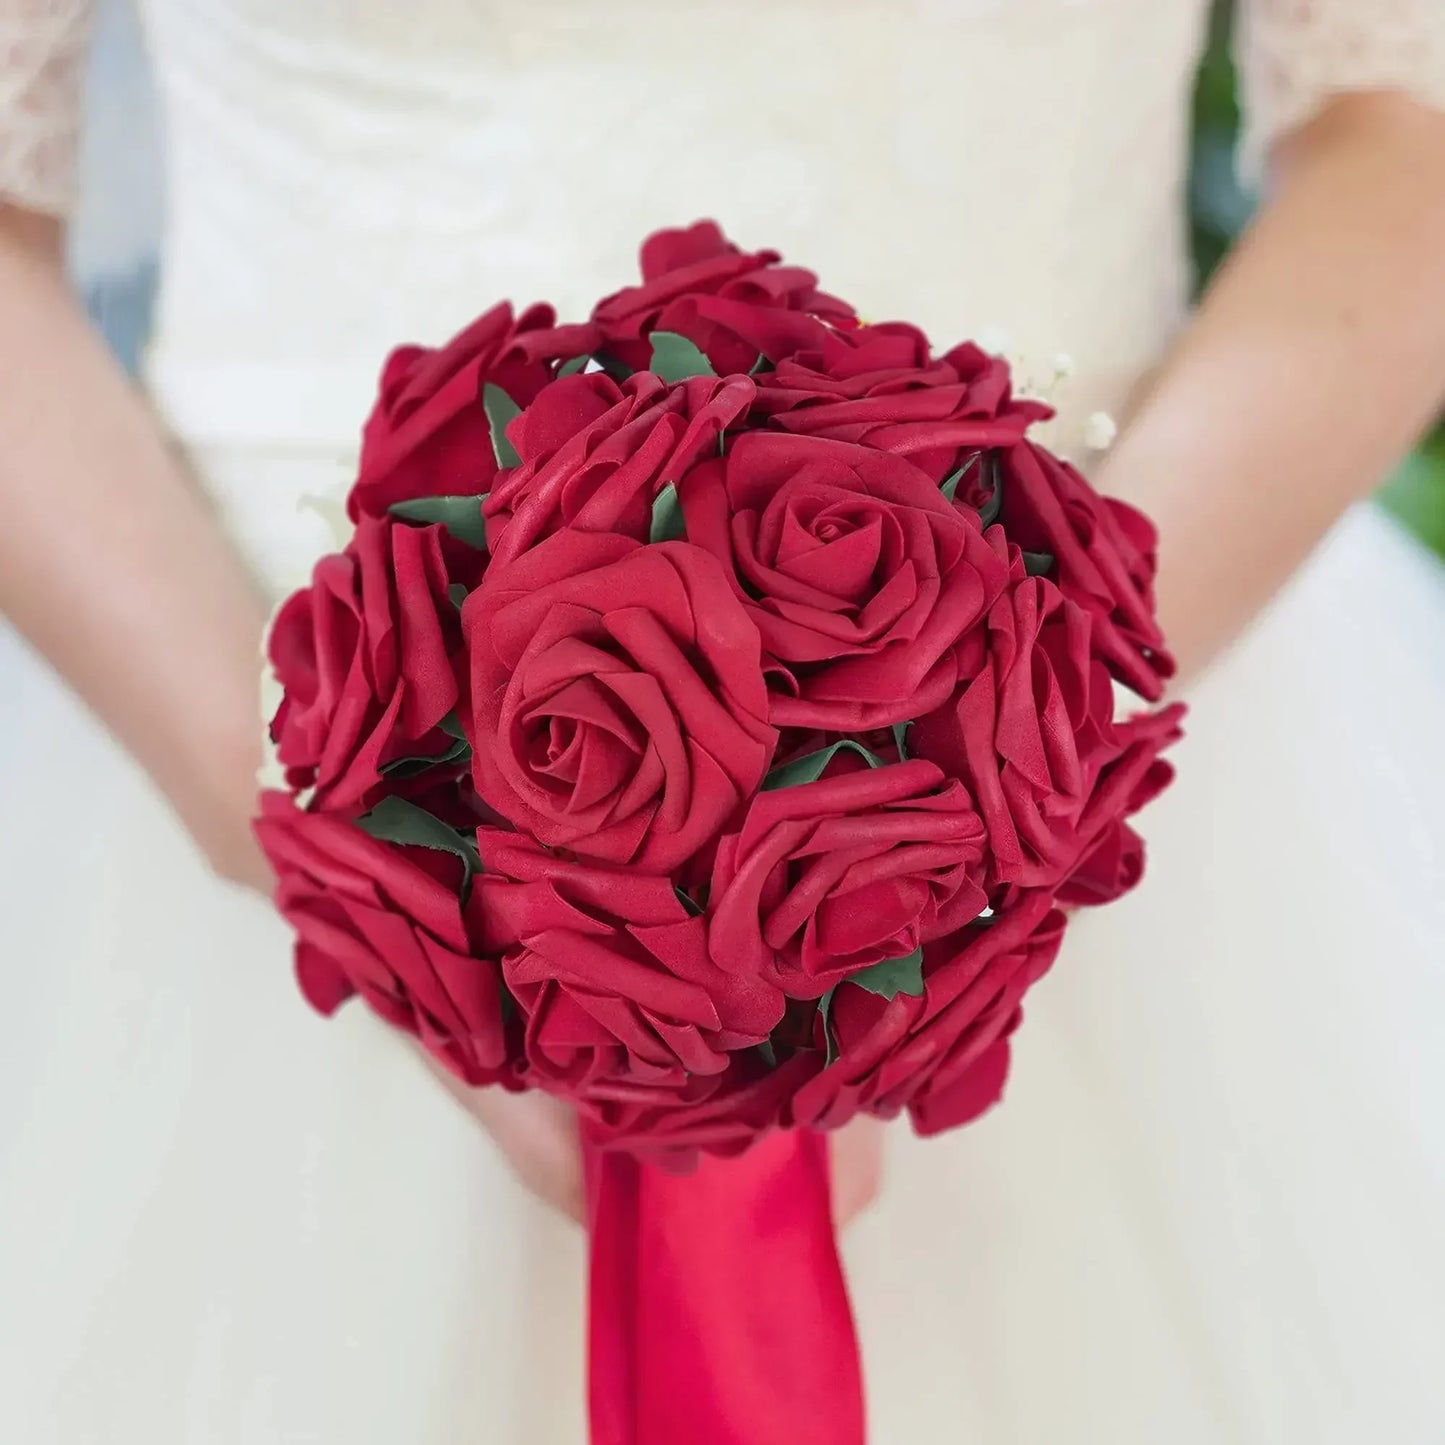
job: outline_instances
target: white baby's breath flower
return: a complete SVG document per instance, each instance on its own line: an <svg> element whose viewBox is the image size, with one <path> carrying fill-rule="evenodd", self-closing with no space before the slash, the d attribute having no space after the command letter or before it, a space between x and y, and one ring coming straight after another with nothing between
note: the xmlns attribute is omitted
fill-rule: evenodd
<svg viewBox="0 0 1445 1445"><path fill-rule="evenodd" d="M1116 439L1118 428L1113 418L1106 412L1100 411L1094 413L1087 418L1084 425L1084 441L1087 448L1094 451L1103 451L1108 449Z"/></svg>

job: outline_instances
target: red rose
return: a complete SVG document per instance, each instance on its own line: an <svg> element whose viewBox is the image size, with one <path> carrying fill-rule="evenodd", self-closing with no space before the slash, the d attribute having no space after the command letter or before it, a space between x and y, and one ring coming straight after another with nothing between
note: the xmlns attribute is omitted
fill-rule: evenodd
<svg viewBox="0 0 1445 1445"><path fill-rule="evenodd" d="M458 898L461 865L447 853L380 842L349 821L298 810L287 795L264 793L256 833L277 874L276 905L296 931L296 972L303 994L315 1009L327 1015L357 993L387 1022L419 1038L427 1050L470 1085L498 1081L508 1074L497 966L471 956Z"/></svg>
<svg viewBox="0 0 1445 1445"><path fill-rule="evenodd" d="M985 839L983 826L963 788L928 761L912 761L824 777L816 782L760 793L751 804L739 830L724 837L717 848L708 907L709 947L718 966L745 975L769 978L793 998L817 998L848 976L880 962L907 957L930 939L951 932L978 915L987 904L980 885Z"/></svg>
<svg viewBox="0 0 1445 1445"><path fill-rule="evenodd" d="M1137 886L1143 876L1145 861L1145 844L1139 834L1125 822L1119 821L1105 830L1097 842L1055 890L1056 901L1063 907L1097 906L1117 899ZM1161 762L1146 775L1146 788L1131 801L1131 811L1143 806L1172 779L1172 767Z"/></svg>
<svg viewBox="0 0 1445 1445"><path fill-rule="evenodd" d="M615 531L647 541L651 521L651 503L663 482L680 475L705 452L716 452L716 437L746 411L755 391L747 378L696 377L671 387L650 374L640 373L620 385L604 374L591 373L560 379L545 389L507 431L521 458L521 465L500 474L484 507L492 555L499 561L511 560L542 537L565 527L585 531Z"/></svg>
<svg viewBox="0 0 1445 1445"><path fill-rule="evenodd" d="M907 460L836 441L754 432L736 438L724 459L700 463L678 485L688 539L719 557L762 636L773 691L772 720L782 727L814 727L853 732L905 721L946 702L958 680L954 653L961 636L977 625L1006 584L1009 568L1001 533L982 534L976 518L950 505L932 480Z"/></svg>
<svg viewBox="0 0 1445 1445"><path fill-rule="evenodd" d="M939 484L955 470L961 451L1017 444L1030 424L1052 414L1045 404L1013 398L1007 363L968 344L941 358L931 359L927 337L913 326L892 322L845 333L827 332L820 349L780 361L773 371L759 375L754 414L779 429L796 434L831 438L906 457Z"/></svg>
<svg viewBox="0 0 1445 1445"><path fill-rule="evenodd" d="M1008 1067L1008 1036L1018 1023L1020 999L1053 963L1061 943L1065 920L1046 895L1026 895L1010 910L924 946L924 994L917 998L899 992L891 1000L854 986L839 986L826 1019L836 1057L828 1067L800 1088L789 1117L800 1126L835 1128L862 1111L890 1119L908 1106L919 1133L932 1134L967 1123L999 1099Z"/></svg>
<svg viewBox="0 0 1445 1445"><path fill-rule="evenodd" d="M517 405L524 406L551 380L551 362L591 352L598 336L590 325L556 326L551 306L535 305L514 320L511 306L505 303L491 309L439 349L407 345L392 352L383 369L378 400L364 428L359 474L347 503L352 520L364 513L381 516L395 502L428 495L476 494L488 491L498 468L483 401L483 387L488 381L500 386Z"/></svg>
<svg viewBox="0 0 1445 1445"><path fill-rule="evenodd" d="M776 252L744 253L727 240L715 223L704 221L684 230L657 232L641 250L642 285L623 290L600 302L593 315L607 350L636 371L647 368L652 350L645 336L655 330L678 333L693 341L708 357L720 375L750 372L761 353L773 362L820 344L827 330L819 321L851 322L852 307L818 290L816 275L800 268L779 266Z"/></svg>
<svg viewBox="0 0 1445 1445"><path fill-rule="evenodd" d="M1161 788L1172 772L1159 751L1178 736L1179 706L1115 723L1113 687L1107 670L1093 648L1095 620L1041 576L1018 580L990 609L986 628L971 640L964 674L973 677L957 698L917 721L907 737L911 752L937 762L969 787L989 832L989 883L1053 889L1089 857L1115 826Z"/></svg>
<svg viewBox="0 0 1445 1445"><path fill-rule="evenodd" d="M683 906L669 878L566 861L518 834L482 828L476 837L483 870L475 882L469 907L480 949L499 958L506 983L526 1020L526 1060L547 1088L585 1101L629 1101L659 1092L681 1093L689 1078L723 1074L729 1067L731 1052L761 1044L783 1015L783 995L771 985L720 970L708 956L706 923Z"/></svg>
<svg viewBox="0 0 1445 1445"><path fill-rule="evenodd" d="M1094 646L1113 674L1147 700L1157 700L1176 669L1155 619L1153 584L1156 571L1157 534L1150 520L1126 503L1099 495L1073 467L1033 443L1024 443L1000 454L1001 520L1010 541L1026 551L1051 554L1055 562L1049 574L1066 596L1096 617Z"/></svg>
<svg viewBox="0 0 1445 1445"><path fill-rule="evenodd" d="M801 1052L772 1068L756 1051L737 1055L725 1075L693 1077L677 1095L641 1094L633 1098L582 1104L590 1137L601 1147L628 1150L670 1170L683 1171L695 1165L699 1153L733 1157L749 1148L762 1134L780 1124L798 1087L822 1066L819 1055Z"/></svg>
<svg viewBox="0 0 1445 1445"><path fill-rule="evenodd" d="M650 872L672 871L710 842L763 778L777 736L769 725L757 633L712 556L683 542L643 545L625 536L567 531L555 534L509 563L494 565L465 605L462 621L472 665L471 741L477 790L487 804L543 843Z"/></svg>
<svg viewBox="0 0 1445 1445"><path fill-rule="evenodd" d="M461 643L457 612L448 595L449 580L440 526L415 528L363 516L345 552L324 557L315 568L312 584L293 595L280 609L269 637L269 657L286 693L270 728L292 788L315 787L314 807L340 811L361 806L381 781L382 766L401 757L444 752L453 740L434 731L459 700L451 658Z"/></svg>

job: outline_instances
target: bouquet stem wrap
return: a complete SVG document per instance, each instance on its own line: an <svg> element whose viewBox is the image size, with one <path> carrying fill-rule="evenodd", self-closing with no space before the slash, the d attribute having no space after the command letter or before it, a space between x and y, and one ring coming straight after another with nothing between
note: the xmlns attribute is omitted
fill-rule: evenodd
<svg viewBox="0 0 1445 1445"><path fill-rule="evenodd" d="M589 1338L592 1445L863 1445L865 1432L858 1344L832 1224L826 1140L816 1133L793 1130L769 1134L737 1159L704 1158L696 1173L674 1176L627 1153L587 1149L591 1273Z"/></svg>

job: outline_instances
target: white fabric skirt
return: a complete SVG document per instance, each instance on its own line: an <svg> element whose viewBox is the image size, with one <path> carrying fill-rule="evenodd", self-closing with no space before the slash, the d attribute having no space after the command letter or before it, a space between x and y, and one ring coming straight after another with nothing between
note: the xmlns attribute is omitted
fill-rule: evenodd
<svg viewBox="0 0 1445 1445"><path fill-rule="evenodd" d="M1151 875L1135 897L1080 922L1029 1007L1006 1105L962 1135L923 1143L895 1130L885 1198L845 1245L866 1354L872 1437L882 1445L1362 1444L1425 1445L1445 1437L1437 1370L1445 1349L1445 778L1445 575L1380 515L1354 514L1269 617L1199 692L1178 786L1150 815ZM291 983L287 933L265 904L213 881L146 781L15 638L0 635L0 954L8 987L0 1021L0 1441L43 1445L582 1445L584 1241L522 1196L487 1141L358 1003L328 1024L309 1014ZM326 492L337 469L312 457L229 453L203 459L219 494Z"/></svg>

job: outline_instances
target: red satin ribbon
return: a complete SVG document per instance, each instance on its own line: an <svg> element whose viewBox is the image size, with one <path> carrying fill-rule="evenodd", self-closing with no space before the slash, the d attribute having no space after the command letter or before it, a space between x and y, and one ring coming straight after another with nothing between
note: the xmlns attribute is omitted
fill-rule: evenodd
<svg viewBox="0 0 1445 1445"><path fill-rule="evenodd" d="M816 1134L794 1131L770 1134L739 1159L705 1159L695 1174L676 1177L624 1154L587 1151L590 1241L590 1400L592 1445L861 1445L865 1437L858 1345L831 1222L826 1141Z"/></svg>

